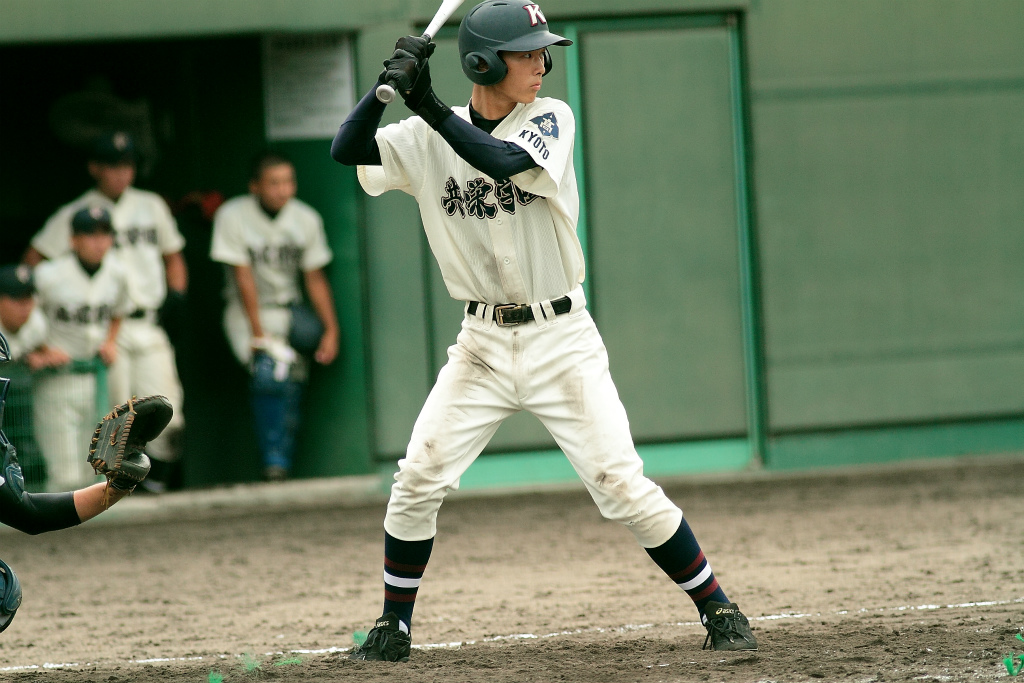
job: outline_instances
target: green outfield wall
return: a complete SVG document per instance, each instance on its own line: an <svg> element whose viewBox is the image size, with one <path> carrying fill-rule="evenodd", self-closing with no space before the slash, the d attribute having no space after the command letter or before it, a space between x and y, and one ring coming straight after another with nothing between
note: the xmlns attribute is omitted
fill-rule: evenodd
<svg viewBox="0 0 1024 683"><path fill-rule="evenodd" d="M1024 13L1018 0L828 0L670 1L547 0L541 4L553 28L575 39L572 48L559 49L542 93L567 100L577 115L576 166L584 203L579 233L587 255L589 304L607 342L612 371L649 472L659 476L760 467L794 469L1024 450L1024 96ZM190 326L178 344L189 422L186 479L189 486L252 480L260 473L244 403L245 373L231 359L219 327L221 269L208 262L209 222L184 200L194 192L243 193L247 159L267 142L261 43L265 35L346 35L352 40L357 97L374 81L397 36L422 30L437 5L433 0L362 2L351 0L190 0L147 4L132 0L0 0L0 261L14 260L47 215L87 187L81 161L52 132L53 103L82 87L99 87L148 109L157 158L139 184L178 201L192 277ZM343 354L336 364L313 374L297 473L303 477L392 470L458 327L462 306L449 298L427 247L412 198L395 193L371 200L360 191L353 172L330 161L327 137L275 143L297 161L301 197L323 213L336 258L330 270L343 332ZM529 486L574 476L541 424L521 414L504 425L461 487ZM432 72L437 90L450 104L464 104L471 91L457 64L454 29L440 32ZM398 104L389 108L385 123L407 115Z"/></svg>

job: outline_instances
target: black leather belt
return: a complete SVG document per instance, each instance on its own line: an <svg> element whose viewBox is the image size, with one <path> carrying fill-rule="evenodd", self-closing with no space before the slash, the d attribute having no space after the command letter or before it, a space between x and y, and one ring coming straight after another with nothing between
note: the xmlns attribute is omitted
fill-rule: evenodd
<svg viewBox="0 0 1024 683"><path fill-rule="evenodd" d="M502 304L493 306L493 312L491 316L498 326L509 327L532 321L535 319L531 304ZM572 300L568 295L550 302L556 315L568 313L572 307ZM475 315L479 307L486 305L472 300L468 305L467 312L471 315Z"/></svg>

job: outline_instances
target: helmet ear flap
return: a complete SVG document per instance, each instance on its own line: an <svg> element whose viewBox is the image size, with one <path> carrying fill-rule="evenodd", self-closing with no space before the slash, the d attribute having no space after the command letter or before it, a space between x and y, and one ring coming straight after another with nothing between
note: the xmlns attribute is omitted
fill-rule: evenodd
<svg viewBox="0 0 1024 683"><path fill-rule="evenodd" d="M552 69L553 65L552 58L549 50L546 46L543 51L543 62L545 70L544 73L545 76L549 74Z"/></svg>
<svg viewBox="0 0 1024 683"><path fill-rule="evenodd" d="M462 64L464 72L473 82L482 85L493 85L499 83L507 73L507 66L500 56L489 50L470 52L463 56Z"/></svg>

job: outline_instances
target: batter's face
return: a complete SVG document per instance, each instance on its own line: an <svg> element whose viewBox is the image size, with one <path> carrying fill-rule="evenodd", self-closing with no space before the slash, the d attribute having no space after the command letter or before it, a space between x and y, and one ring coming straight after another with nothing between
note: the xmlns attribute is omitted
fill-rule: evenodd
<svg viewBox="0 0 1024 683"><path fill-rule="evenodd" d="M257 197L264 208L272 212L280 211L295 195L297 190L297 185L294 168L291 164L279 164L265 168L258 179L250 182L250 193Z"/></svg>
<svg viewBox="0 0 1024 683"><path fill-rule="evenodd" d="M0 295L0 322L6 329L12 333L17 333L20 329L27 321L35 306L35 300L33 296L23 297L13 297L5 295Z"/></svg>
<svg viewBox="0 0 1024 683"><path fill-rule="evenodd" d="M98 190L107 197L116 201L135 180L136 168L134 164L130 163L109 164L97 162L89 162L88 169L90 174L95 181Z"/></svg>
<svg viewBox="0 0 1024 683"><path fill-rule="evenodd" d="M91 233L79 233L72 236L72 248L82 262L91 267L98 267L106 254L113 246L114 242L113 232L99 231Z"/></svg>
<svg viewBox="0 0 1024 683"><path fill-rule="evenodd" d="M496 93L515 103L529 104L535 100L540 89L545 70L543 57L544 49L532 51L522 52L501 52L500 55L508 68L507 74L503 80L494 86Z"/></svg>

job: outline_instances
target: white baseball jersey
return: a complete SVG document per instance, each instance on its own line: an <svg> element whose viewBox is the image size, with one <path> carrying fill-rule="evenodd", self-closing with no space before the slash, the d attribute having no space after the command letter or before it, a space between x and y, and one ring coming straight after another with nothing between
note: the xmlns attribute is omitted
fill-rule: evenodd
<svg viewBox="0 0 1024 683"><path fill-rule="evenodd" d="M561 297L576 288L584 279L584 259L576 231L580 203L572 161L576 120L567 104L554 98L538 98L531 104L519 104L490 134L526 149L539 167L498 181L483 174L457 155L450 145L418 116L379 129L375 135L382 159L382 166L358 166L358 176L363 189L373 197L396 188L417 198L426 235L452 298L487 303L531 303ZM454 114L469 121L469 107L455 107Z"/></svg>
<svg viewBox="0 0 1024 683"><path fill-rule="evenodd" d="M253 195L243 195L228 201L216 212L211 247L211 259L232 266L250 266L253 270L260 305L285 305L302 300L298 273L322 268L331 261L332 257L320 215L312 207L297 199L291 199L273 219L264 212ZM239 296L234 278L228 276L225 294L227 301L237 301Z"/></svg>
<svg viewBox="0 0 1024 683"><path fill-rule="evenodd" d="M17 332L9 331L0 320L0 332L8 341L12 360L17 361L24 360L25 355L37 349L46 343L48 332L45 316L37 305L31 313L26 321Z"/></svg>
<svg viewBox="0 0 1024 683"><path fill-rule="evenodd" d="M115 233L115 246L129 275L129 291L133 308L148 310L157 309L162 305L166 295L166 278L163 255L181 252L185 242L165 201L156 193L129 187L115 203L96 189L92 189L74 201L60 208L33 238L30 244L48 259L55 259L70 252L71 219L76 211L86 206L100 206L110 213Z"/></svg>
<svg viewBox="0 0 1024 683"><path fill-rule="evenodd" d="M35 282L39 304L45 316L49 330L47 343L63 350L75 359L87 360L93 357L107 337L111 319L124 316L130 305L128 293L128 274L113 252L108 252L97 272L92 277L83 269L76 255L72 253L51 261L40 263L35 270Z"/></svg>
<svg viewBox="0 0 1024 683"><path fill-rule="evenodd" d="M291 199L273 219L264 212L253 195L244 195L230 200L220 207L215 217L211 248L211 259L231 266L250 266L255 279L260 310L260 321L265 335L282 340L286 339L291 320L288 305L301 300L299 273L319 269L331 261L332 257L320 215L310 206L295 198ZM243 309L235 278L229 272L225 278L225 299L227 303L224 316L225 330L233 351L241 363L248 363L251 357L251 327Z"/></svg>

